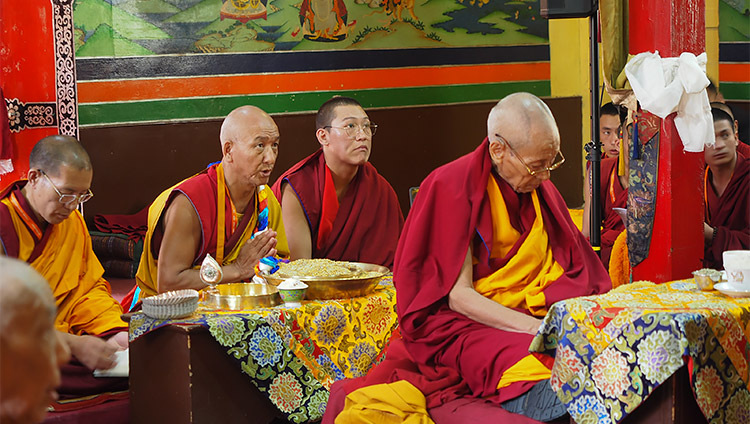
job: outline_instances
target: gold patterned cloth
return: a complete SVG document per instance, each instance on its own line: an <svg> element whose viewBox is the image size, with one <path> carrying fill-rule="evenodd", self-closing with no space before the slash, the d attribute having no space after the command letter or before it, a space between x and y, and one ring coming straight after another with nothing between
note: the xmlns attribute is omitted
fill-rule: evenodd
<svg viewBox="0 0 750 424"><path fill-rule="evenodd" d="M164 326L176 324L202 324L236 362L240 370L249 376L256 387L292 422L304 422L320 420L327 404L330 386L337 380L362 376L381 359L381 355L397 323L395 308L395 291L391 275L383 278L374 291L367 296L345 299L318 301L303 301L302 306L295 308L278 307L239 311L211 311L202 307L189 318L170 320L157 320L140 313L133 316L130 322L130 341Z"/></svg>
<svg viewBox="0 0 750 424"><path fill-rule="evenodd" d="M732 298L715 291L703 292L692 279L661 284L640 281L619 287L603 295L581 297L558 302L552 306L529 350L556 356L550 383L577 423L618 423L636 408L662 383L681 367L687 364L696 401L709 423L749 423L750 417L750 298Z"/></svg>

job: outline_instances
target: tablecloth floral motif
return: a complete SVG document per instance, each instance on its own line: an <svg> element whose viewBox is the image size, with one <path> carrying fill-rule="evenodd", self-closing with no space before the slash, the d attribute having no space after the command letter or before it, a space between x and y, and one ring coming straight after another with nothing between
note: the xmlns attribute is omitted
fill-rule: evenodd
<svg viewBox="0 0 750 424"><path fill-rule="evenodd" d="M239 365L261 392L267 394L272 403L292 422L305 422L319 420L323 415L328 399L330 386L337 380L363 375L379 361L391 334L397 325L395 306L395 291L391 276L383 278L373 293L363 297L324 301L306 301L298 308L267 308L238 312L212 311L201 308L189 318L174 320L157 320L140 313L133 316L130 322L130 341L166 325L183 324L197 324L207 328L213 337Z"/></svg>
<svg viewBox="0 0 750 424"><path fill-rule="evenodd" d="M715 292L701 292L691 279L656 285L649 282L639 282L619 287L604 295L582 297L559 302L552 306L529 350L556 356L550 383L577 424L600 423L619 423L676 371L687 362L691 371L691 383L698 405L710 423L750 423L750 299L731 298Z"/></svg>

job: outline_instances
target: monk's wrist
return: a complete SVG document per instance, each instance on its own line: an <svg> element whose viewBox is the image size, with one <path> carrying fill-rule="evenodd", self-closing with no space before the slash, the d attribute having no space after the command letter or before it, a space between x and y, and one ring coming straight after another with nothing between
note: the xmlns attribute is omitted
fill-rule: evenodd
<svg viewBox="0 0 750 424"><path fill-rule="evenodd" d="M234 262L234 263L224 266L223 269L224 275L223 282L228 283L237 282L242 280L248 278L247 272L243 272L243 270L238 263Z"/></svg>

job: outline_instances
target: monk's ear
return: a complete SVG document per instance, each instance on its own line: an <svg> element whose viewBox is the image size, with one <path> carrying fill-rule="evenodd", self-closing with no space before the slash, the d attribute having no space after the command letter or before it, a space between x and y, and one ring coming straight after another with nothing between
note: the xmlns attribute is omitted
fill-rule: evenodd
<svg viewBox="0 0 750 424"><path fill-rule="evenodd" d="M41 173L39 169L30 169L27 174L27 179L31 184L35 184L41 176Z"/></svg>
<svg viewBox="0 0 750 424"><path fill-rule="evenodd" d="M500 163L505 155L506 147L504 143L503 143L498 140L490 140L489 147L489 151L492 161L498 164Z"/></svg>
<svg viewBox="0 0 750 424"><path fill-rule="evenodd" d="M316 137L319 142L320 146L325 146L329 144L328 137L328 133L324 128L320 128L316 130Z"/></svg>
<svg viewBox="0 0 750 424"><path fill-rule="evenodd" d="M231 158L231 153L233 146L233 142L230 140L226 141L222 144L222 153L224 157Z"/></svg>

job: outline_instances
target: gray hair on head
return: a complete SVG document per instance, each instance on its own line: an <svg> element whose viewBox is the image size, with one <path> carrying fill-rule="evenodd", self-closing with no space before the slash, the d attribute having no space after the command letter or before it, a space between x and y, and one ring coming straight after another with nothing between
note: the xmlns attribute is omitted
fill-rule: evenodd
<svg viewBox="0 0 750 424"><path fill-rule="evenodd" d="M0 341L4 341L13 331L8 331L18 311L34 308L45 310L45 315L38 319L48 319L52 326L56 315L56 307L53 295L48 283L38 272L25 262L16 259L0 256Z"/></svg>
<svg viewBox="0 0 750 424"><path fill-rule="evenodd" d="M90 158L88 154L79 141L74 137L63 135L54 135L43 138L35 145L30 154L29 161L29 165L31 169L40 169L50 175L56 176L61 166L66 166L78 170L92 170L92 166Z"/></svg>

